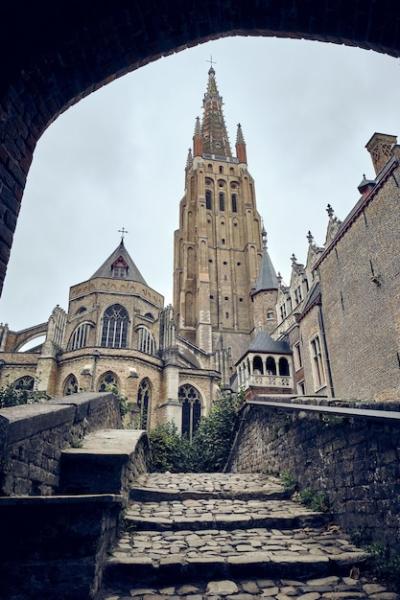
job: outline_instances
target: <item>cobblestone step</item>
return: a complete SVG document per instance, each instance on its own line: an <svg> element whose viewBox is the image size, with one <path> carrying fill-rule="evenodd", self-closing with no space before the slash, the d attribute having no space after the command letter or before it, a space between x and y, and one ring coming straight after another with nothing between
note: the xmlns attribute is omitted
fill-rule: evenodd
<svg viewBox="0 0 400 600"><path fill-rule="evenodd" d="M243 500L262 499L284 499L290 497L278 478L259 474L227 474L223 473L189 474L154 473L142 475L138 479L138 485L131 487L130 496L131 500L154 502L195 499L239 499Z"/></svg>
<svg viewBox="0 0 400 600"><path fill-rule="evenodd" d="M125 529L138 531L151 529L159 531L168 529L181 530L211 529L228 530L232 529L262 527L285 529L291 529L309 526L320 526L330 520L328 515L312 511L295 502L287 500L252 500L248 501L219 499L199 500L190 499L182 501L138 502L131 503L125 517Z"/></svg>
<svg viewBox="0 0 400 600"><path fill-rule="evenodd" d="M309 577L330 574L348 573L352 566L361 564L367 560L368 555L354 547L346 536L337 533L337 528L309 528L290 530L256 528L246 530L238 529L231 531L223 530L177 531L157 532L159 531L127 532L121 537L120 541L108 563L106 572L108 580L117 581L137 581L138 576L143 581L187 581L212 575L216 577L264 576Z"/></svg>
<svg viewBox="0 0 400 600"><path fill-rule="evenodd" d="M191 582L190 584L161 586L144 586L129 588L125 590L107 589L100 600L130 600L134 598L138 600L196 600L224 598L228 600L255 600L261 598L265 600L359 600L400 600L400 595L389 591L383 586L364 578L356 579L349 577L328 576L324 578L312 579L305 581L286 579L268 579L210 580Z"/></svg>

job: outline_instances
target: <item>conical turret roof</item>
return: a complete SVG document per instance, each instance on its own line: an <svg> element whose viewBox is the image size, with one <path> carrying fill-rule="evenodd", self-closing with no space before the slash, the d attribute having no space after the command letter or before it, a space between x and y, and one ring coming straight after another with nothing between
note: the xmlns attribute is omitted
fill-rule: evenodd
<svg viewBox="0 0 400 600"><path fill-rule="evenodd" d="M115 264L121 265L125 264L127 268L126 275L122 278L125 280L138 282L147 286L147 284L125 247L123 240L120 243L117 247L96 272L92 275L91 279L100 277L107 278L116 278L113 274L113 268Z"/></svg>
<svg viewBox="0 0 400 600"><path fill-rule="evenodd" d="M272 262L267 249L267 235L264 228L262 233L263 239L263 252L260 270L256 283L255 289L253 290L253 294L263 291L270 290L278 290L279 284L277 276Z"/></svg>
<svg viewBox="0 0 400 600"><path fill-rule="evenodd" d="M232 158L231 150L222 108L223 102L218 90L215 75L215 71L212 66L208 72L208 79L207 90L204 96L203 103L203 115L202 128L203 150L204 154L213 154L225 158Z"/></svg>

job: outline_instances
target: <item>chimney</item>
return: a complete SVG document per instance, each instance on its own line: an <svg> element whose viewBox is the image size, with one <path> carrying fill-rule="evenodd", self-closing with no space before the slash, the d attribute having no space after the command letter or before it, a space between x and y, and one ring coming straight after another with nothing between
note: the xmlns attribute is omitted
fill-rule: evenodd
<svg viewBox="0 0 400 600"><path fill-rule="evenodd" d="M376 175L380 172L392 156L392 149L397 143L397 136L379 133L374 133L370 140L367 142L366 147L371 156Z"/></svg>

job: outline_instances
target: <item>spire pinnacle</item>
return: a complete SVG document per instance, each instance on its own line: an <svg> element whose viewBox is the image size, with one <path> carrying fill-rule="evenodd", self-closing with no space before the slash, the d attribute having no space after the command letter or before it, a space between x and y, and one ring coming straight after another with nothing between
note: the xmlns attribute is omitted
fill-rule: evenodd
<svg viewBox="0 0 400 600"><path fill-rule="evenodd" d="M203 99L203 118L201 131L203 152L221 158L232 158L231 150L223 113L223 100L218 91L215 75L215 70L211 64L208 74L208 78L207 89Z"/></svg>
<svg viewBox="0 0 400 600"><path fill-rule="evenodd" d="M245 142L241 125L239 122L237 125L237 133L236 144L245 144Z"/></svg>
<svg viewBox="0 0 400 600"><path fill-rule="evenodd" d="M267 250L267 233L265 228L263 225L262 232L262 245L264 250Z"/></svg>
<svg viewBox="0 0 400 600"><path fill-rule="evenodd" d="M312 245L314 242L314 238L310 230L309 232L308 230L307 239L310 245Z"/></svg>
<svg viewBox="0 0 400 600"><path fill-rule="evenodd" d="M295 254L293 253L292 252L291 259L292 264L295 264L297 262L297 258Z"/></svg>
<svg viewBox="0 0 400 600"><path fill-rule="evenodd" d="M192 166L193 162L193 160L192 149L190 148L189 147L188 152L186 164L186 168L188 169Z"/></svg>
<svg viewBox="0 0 400 600"><path fill-rule="evenodd" d="M201 117L197 116L195 122L194 136L202 134L201 133L200 118Z"/></svg>
<svg viewBox="0 0 400 600"><path fill-rule="evenodd" d="M331 205L329 203L327 206L326 212L327 211L329 218L332 218L334 214L334 211Z"/></svg>
<svg viewBox="0 0 400 600"><path fill-rule="evenodd" d="M238 159L240 163L244 163L247 164L247 157L246 146L241 125L239 122L237 126L236 149L236 154Z"/></svg>

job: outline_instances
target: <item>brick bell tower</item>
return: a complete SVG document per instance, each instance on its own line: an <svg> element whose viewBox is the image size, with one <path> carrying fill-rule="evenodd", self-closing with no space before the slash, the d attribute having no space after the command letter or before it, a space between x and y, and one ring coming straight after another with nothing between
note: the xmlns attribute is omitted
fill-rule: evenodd
<svg viewBox="0 0 400 600"><path fill-rule="evenodd" d="M214 67L208 70L208 82L203 101L203 118L196 118L193 140L193 151L189 149L185 173L185 192L180 204L179 230L175 231L174 244L174 305L179 334L191 341L207 352L211 352L218 347L231 348L233 360L248 345L250 333L253 329L253 307L249 293L255 284L262 255L261 238L261 218L257 211L253 177L248 173L246 146L241 126L237 125L236 156L232 154L223 114L223 102L217 87Z"/></svg>

